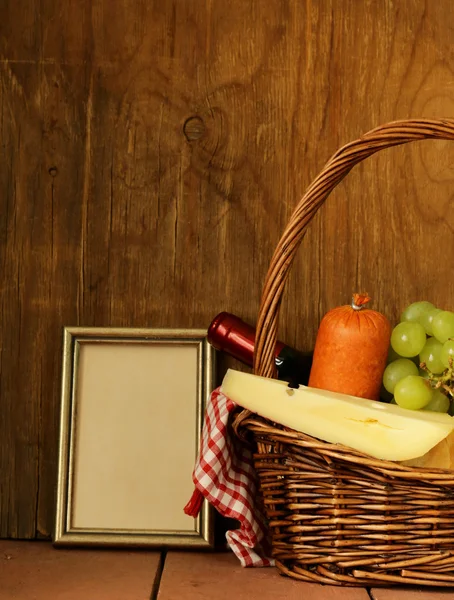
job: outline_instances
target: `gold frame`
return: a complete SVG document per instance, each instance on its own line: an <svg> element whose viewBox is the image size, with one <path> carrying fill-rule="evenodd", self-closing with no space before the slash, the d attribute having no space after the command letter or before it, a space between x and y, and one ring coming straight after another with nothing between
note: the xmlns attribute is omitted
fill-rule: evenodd
<svg viewBox="0 0 454 600"><path fill-rule="evenodd" d="M77 420L78 400L77 387L80 353L82 344L112 343L117 344L174 344L178 346L190 344L197 346L196 419L196 447L191 449L195 460L199 447L203 423L205 401L213 387L215 374L215 352L206 339L207 330L193 329L145 329L82 327L65 327L63 337L63 354L57 491L56 514L53 542L55 546L86 546L90 545L120 547L124 546L193 548L208 549L214 547L214 512L210 504L205 500L200 513L196 519L187 518L193 529L184 530L180 528L173 530L136 530L91 528L85 529L72 527L73 509L73 493L75 449L75 431Z"/></svg>

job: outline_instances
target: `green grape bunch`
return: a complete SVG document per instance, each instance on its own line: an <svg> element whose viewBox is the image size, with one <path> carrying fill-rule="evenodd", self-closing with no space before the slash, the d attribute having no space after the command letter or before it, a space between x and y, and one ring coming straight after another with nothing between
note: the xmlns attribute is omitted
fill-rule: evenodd
<svg viewBox="0 0 454 600"><path fill-rule="evenodd" d="M449 413L454 416L454 312L439 308L427 301L419 301L411 304L402 312L399 323L392 329L388 362L383 375L383 386L392 402L404 408L414 410L426 410Z"/></svg>

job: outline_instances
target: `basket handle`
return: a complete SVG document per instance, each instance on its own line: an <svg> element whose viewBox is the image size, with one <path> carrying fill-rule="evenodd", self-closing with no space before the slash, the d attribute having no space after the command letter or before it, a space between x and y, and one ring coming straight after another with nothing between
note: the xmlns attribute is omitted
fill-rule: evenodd
<svg viewBox="0 0 454 600"><path fill-rule="evenodd" d="M378 127L370 131L357 140L345 145L334 154L310 186L294 211L272 257L263 288L257 326L254 359L254 373L267 377L275 377L274 350L277 338L277 329L280 306L283 292L294 257L310 222L331 192L342 180L356 164L380 150L414 141L426 139L437 139L454 140L454 119L427 120L423 118L391 122Z"/></svg>

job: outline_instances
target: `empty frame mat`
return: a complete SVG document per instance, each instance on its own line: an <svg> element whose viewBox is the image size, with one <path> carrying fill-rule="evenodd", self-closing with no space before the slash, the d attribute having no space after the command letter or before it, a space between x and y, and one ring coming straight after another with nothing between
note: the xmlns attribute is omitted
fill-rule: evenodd
<svg viewBox="0 0 454 600"><path fill-rule="evenodd" d="M206 333L195 330L170 332L138 333L135 338L126 333L108 338L90 330L91 336L78 335L75 329L66 331L66 356L63 379L59 487L55 543L96 543L108 545L138 545L199 546L212 545L212 526L209 506L204 505L201 516L195 519L187 516L183 510L194 489L191 475L198 449L202 426L204 398L212 382L212 353L204 337Z"/></svg>

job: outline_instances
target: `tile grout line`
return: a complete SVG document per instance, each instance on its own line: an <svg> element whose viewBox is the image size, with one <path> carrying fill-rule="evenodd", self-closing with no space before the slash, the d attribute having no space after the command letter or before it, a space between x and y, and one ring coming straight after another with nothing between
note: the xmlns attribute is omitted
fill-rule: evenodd
<svg viewBox="0 0 454 600"><path fill-rule="evenodd" d="M167 552L165 549L161 553L158 567L156 571L152 586L150 597L150 600L156 600L158 596L162 576L164 568Z"/></svg>

